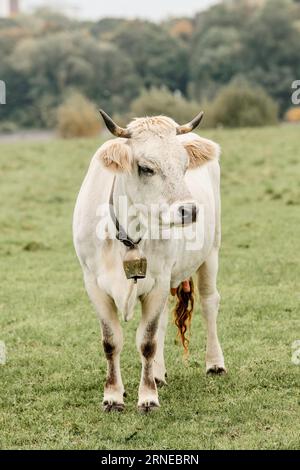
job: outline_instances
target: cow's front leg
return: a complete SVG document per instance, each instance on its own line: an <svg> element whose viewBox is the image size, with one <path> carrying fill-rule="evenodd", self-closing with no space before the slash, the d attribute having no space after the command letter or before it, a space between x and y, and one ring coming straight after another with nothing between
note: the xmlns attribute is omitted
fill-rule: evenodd
<svg viewBox="0 0 300 470"><path fill-rule="evenodd" d="M214 247L208 258L198 271L198 284L200 295L202 308L202 312L207 328L206 366L206 372L208 373L219 374L226 373L226 371L222 349L218 338L217 329L217 321L220 298L216 285L218 269L218 249Z"/></svg>
<svg viewBox="0 0 300 470"><path fill-rule="evenodd" d="M157 350L158 331L161 315L164 310L167 300L168 290L161 287L155 287L142 301L142 316L140 324L137 331L137 347L140 353L142 365L142 369L141 380L139 390L138 409L145 413L159 407L158 393L154 373L154 360Z"/></svg>
<svg viewBox="0 0 300 470"><path fill-rule="evenodd" d="M86 275L85 280L86 288L89 296L97 311L100 322L102 334L102 342L104 351L107 361L107 374L104 388L103 407L105 411L123 411L124 407L124 388L121 376L120 365L120 356L123 345L123 335L115 304L112 298L99 288L94 278Z"/></svg>
<svg viewBox="0 0 300 470"><path fill-rule="evenodd" d="M123 339L122 330L118 318L114 317L109 323L107 320L101 320L103 348L107 361L107 375L104 390L103 406L105 411L109 411L114 410L119 411L123 411L124 407L124 396L125 394L121 376L120 365L120 355L123 345ZM117 312L113 313L117 316Z"/></svg>

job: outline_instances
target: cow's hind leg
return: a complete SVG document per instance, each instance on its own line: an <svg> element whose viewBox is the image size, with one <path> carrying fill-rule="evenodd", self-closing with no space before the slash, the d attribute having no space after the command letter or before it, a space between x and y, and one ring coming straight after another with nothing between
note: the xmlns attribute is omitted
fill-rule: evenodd
<svg viewBox="0 0 300 470"><path fill-rule="evenodd" d="M110 297L98 287L96 280L93 276L88 276L85 276L85 283L88 294L91 300L94 305L99 318L101 327L103 348L107 361L107 375L104 388L103 407L105 411L123 411L124 407L124 387L122 381L120 367L120 355L123 345L123 335L115 304L112 298Z"/></svg>
<svg viewBox="0 0 300 470"><path fill-rule="evenodd" d="M198 286L201 300L202 312L207 328L206 364L206 369L207 373L221 374L226 372L223 353L221 347L218 337L217 330L217 320L219 307L220 297L216 287L218 268L218 249L214 247L210 255L203 265L198 269Z"/></svg>
<svg viewBox="0 0 300 470"><path fill-rule="evenodd" d="M137 347L140 353L142 365L142 371L139 389L138 409L144 413L151 411L159 406L158 394L154 371L154 359L156 356L157 351L158 331L161 315L164 310L166 304L168 292L167 288L164 292L160 289L156 288L142 300L142 316L140 324L137 331Z"/></svg>
<svg viewBox="0 0 300 470"><path fill-rule="evenodd" d="M154 376L157 386L160 387L166 384L166 376L167 376L164 357L164 351L165 339L168 321L168 307L167 303L160 317L157 336L157 348L156 353L154 358L154 362L153 366Z"/></svg>

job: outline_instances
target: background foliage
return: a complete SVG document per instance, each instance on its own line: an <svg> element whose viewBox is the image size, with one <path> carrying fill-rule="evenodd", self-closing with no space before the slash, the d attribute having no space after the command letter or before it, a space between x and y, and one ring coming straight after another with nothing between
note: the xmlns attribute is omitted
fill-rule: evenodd
<svg viewBox="0 0 300 470"><path fill-rule="evenodd" d="M186 99L197 104L214 100L224 86L237 79L247 80L249 86L260 86L276 101L282 116L290 106L291 82L300 76L299 46L300 42L300 3L292 0L272 0L260 2L261 8L248 0L226 1L201 13L190 19L180 18L156 24L147 21L116 19L103 19L97 22L75 21L49 11L41 10L34 15L0 20L0 78L7 83L7 105L0 108L0 125L9 128L14 124L20 127L53 127L57 120L57 109L73 88L110 113L126 114L140 108L135 100L142 93L145 102L145 90L162 88L183 98L181 103L184 108ZM211 120L211 126L218 123ZM174 101L174 108L179 103Z"/></svg>
<svg viewBox="0 0 300 470"><path fill-rule="evenodd" d="M58 130L62 138L83 137L89 137L96 136L99 132L101 128L101 123L95 106L81 94L77 92L73 92L59 108L57 113L58 125Z"/></svg>

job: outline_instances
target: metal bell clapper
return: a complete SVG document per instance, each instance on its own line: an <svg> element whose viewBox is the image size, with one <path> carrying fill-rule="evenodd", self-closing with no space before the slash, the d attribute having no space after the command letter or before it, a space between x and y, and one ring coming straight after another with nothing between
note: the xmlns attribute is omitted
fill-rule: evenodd
<svg viewBox="0 0 300 470"><path fill-rule="evenodd" d="M136 284L138 279L143 279L146 277L147 269L147 259L142 255L141 251L138 246L134 246L129 248L125 255L123 262L124 269L126 276L129 280L133 279Z"/></svg>

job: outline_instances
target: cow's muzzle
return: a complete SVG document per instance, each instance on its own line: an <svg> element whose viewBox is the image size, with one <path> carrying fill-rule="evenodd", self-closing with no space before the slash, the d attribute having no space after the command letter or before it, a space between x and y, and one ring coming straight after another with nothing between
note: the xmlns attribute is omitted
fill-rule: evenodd
<svg viewBox="0 0 300 470"><path fill-rule="evenodd" d="M193 224L197 221L199 210L198 204L192 200L187 201L179 201L169 206L164 207L164 209L161 213L161 222L163 226L167 228L178 227L186 227Z"/></svg>

